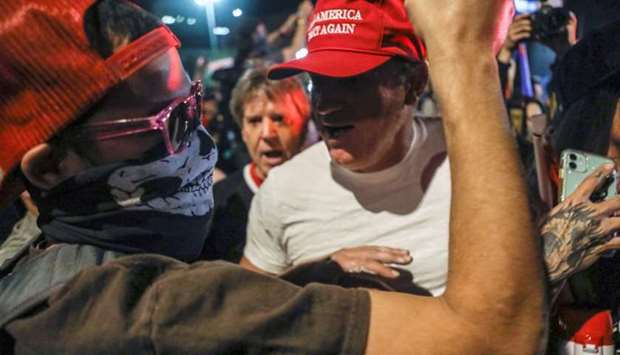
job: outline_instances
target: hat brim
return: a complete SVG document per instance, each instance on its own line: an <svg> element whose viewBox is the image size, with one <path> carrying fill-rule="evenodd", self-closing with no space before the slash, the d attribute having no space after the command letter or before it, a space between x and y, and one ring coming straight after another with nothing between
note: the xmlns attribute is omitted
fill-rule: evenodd
<svg viewBox="0 0 620 355"><path fill-rule="evenodd" d="M268 75L269 79L278 80L304 72L325 76L338 78L355 76L364 73L377 67L383 64L395 56L394 55L347 51L341 50L322 50L320 51L312 52L303 58L276 65L270 68Z"/></svg>

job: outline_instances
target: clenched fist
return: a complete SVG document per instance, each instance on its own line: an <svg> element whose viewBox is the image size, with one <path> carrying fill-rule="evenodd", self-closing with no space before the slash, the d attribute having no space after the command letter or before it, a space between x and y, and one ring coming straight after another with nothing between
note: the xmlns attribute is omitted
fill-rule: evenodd
<svg viewBox="0 0 620 355"><path fill-rule="evenodd" d="M433 57L466 51L483 52L488 51L494 55L498 52L505 38L514 13L513 1L507 0L405 0L405 5L415 29L421 37L425 40L432 63Z"/></svg>

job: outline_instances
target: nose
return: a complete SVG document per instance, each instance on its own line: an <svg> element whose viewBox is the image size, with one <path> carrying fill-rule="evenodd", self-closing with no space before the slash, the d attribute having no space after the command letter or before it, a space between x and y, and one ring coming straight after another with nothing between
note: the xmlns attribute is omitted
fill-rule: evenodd
<svg viewBox="0 0 620 355"><path fill-rule="evenodd" d="M331 95L319 95L317 94L313 101L313 109L316 115L320 118L324 116L329 116L329 115L341 110L344 106L335 96Z"/></svg>
<svg viewBox="0 0 620 355"><path fill-rule="evenodd" d="M262 121L261 132L261 138L266 139L274 138L276 135L277 130L276 129L276 124L272 119L268 117L264 117Z"/></svg>
<svg viewBox="0 0 620 355"><path fill-rule="evenodd" d="M317 105L315 109L315 113L318 118L322 118L330 115L338 111L342 108L342 105L336 104L324 104L322 105Z"/></svg>
<svg viewBox="0 0 620 355"><path fill-rule="evenodd" d="M345 92L338 89L334 83L324 84L320 87L316 86L313 90L311 99L314 113L319 119L323 116L327 116L340 110L344 107L343 100L344 100Z"/></svg>

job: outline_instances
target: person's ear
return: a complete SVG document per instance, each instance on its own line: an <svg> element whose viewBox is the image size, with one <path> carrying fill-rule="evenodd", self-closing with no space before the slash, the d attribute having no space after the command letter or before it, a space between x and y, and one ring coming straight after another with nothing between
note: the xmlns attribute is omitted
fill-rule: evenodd
<svg viewBox="0 0 620 355"><path fill-rule="evenodd" d="M428 80L428 68L426 63L422 62L416 66L416 69L410 74L412 74L408 80L407 90L405 100L406 105L415 105L423 92L427 84Z"/></svg>
<svg viewBox="0 0 620 355"><path fill-rule="evenodd" d="M43 190L50 190L65 180L86 169L90 165L72 151L64 149L45 143L36 146L28 151L21 160L21 169L24 176L35 186Z"/></svg>
<svg viewBox="0 0 620 355"><path fill-rule="evenodd" d="M245 145L249 148L249 144L250 140L249 133L245 128L245 122L243 122L244 118L241 118L241 123L239 127L240 127L241 134L241 138Z"/></svg>

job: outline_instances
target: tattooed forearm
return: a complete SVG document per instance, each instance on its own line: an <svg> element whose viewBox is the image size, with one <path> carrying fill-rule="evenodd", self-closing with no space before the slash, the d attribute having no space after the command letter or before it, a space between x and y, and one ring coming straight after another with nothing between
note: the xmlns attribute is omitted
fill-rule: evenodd
<svg viewBox="0 0 620 355"><path fill-rule="evenodd" d="M596 259L608 237L603 234L600 227L601 223L594 215L595 211L582 204L565 206L546 218L541 231L543 240L545 261L552 284L556 284L578 271L582 270L591 265Z"/></svg>

